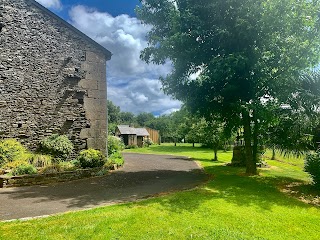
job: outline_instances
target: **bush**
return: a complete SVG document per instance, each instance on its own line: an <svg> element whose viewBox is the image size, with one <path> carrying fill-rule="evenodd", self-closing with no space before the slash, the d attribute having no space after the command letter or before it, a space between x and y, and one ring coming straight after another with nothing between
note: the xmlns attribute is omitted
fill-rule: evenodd
<svg viewBox="0 0 320 240"><path fill-rule="evenodd" d="M125 147L124 143L123 142L120 138L114 136L110 136L109 134L108 139L108 154L109 156L116 152L118 152L122 151Z"/></svg>
<svg viewBox="0 0 320 240"><path fill-rule="evenodd" d="M23 160L14 160L16 161L9 162L3 165L3 168L9 170L15 169L16 168L21 165L24 165L29 164L27 161Z"/></svg>
<svg viewBox="0 0 320 240"><path fill-rule="evenodd" d="M309 154L306 156L304 170L309 173L312 179L315 186L320 189L320 152L317 152L313 154Z"/></svg>
<svg viewBox="0 0 320 240"><path fill-rule="evenodd" d="M50 155L34 154L28 159L29 163L36 167L45 167L52 164L52 157Z"/></svg>
<svg viewBox="0 0 320 240"><path fill-rule="evenodd" d="M91 149L87 149L89 150L85 150L81 151L77 159L80 163L80 166L83 168L88 168L101 167L105 164L106 160L106 157L100 152L102 151Z"/></svg>
<svg viewBox="0 0 320 240"><path fill-rule="evenodd" d="M122 166L124 164L124 160L122 154L117 152L118 153L115 153L109 156L108 159L107 164L108 166L116 164L118 166Z"/></svg>
<svg viewBox="0 0 320 240"><path fill-rule="evenodd" d="M37 169L32 165L27 163L23 163L25 164L22 164L14 168L12 172L12 175L16 176L19 175L31 174L35 174L37 173Z"/></svg>
<svg viewBox="0 0 320 240"><path fill-rule="evenodd" d="M152 140L149 138L147 138L144 142L145 145L149 147L149 146L154 144Z"/></svg>
<svg viewBox="0 0 320 240"><path fill-rule="evenodd" d="M41 152L54 156L56 158L66 159L71 153L73 151L74 147L72 143L68 138L67 136L63 135L54 134L48 137L47 137L40 141L40 148Z"/></svg>
<svg viewBox="0 0 320 240"><path fill-rule="evenodd" d="M4 164L18 160L26 160L30 155L27 150L21 143L14 139L8 139L0 141L0 166L3 166Z"/></svg>
<svg viewBox="0 0 320 240"><path fill-rule="evenodd" d="M136 145L128 145L124 147L127 149L136 149L139 147Z"/></svg>
<svg viewBox="0 0 320 240"><path fill-rule="evenodd" d="M54 165L49 165L41 169L40 172L43 174L51 174L61 172L62 170L61 166L58 164L52 164Z"/></svg>
<svg viewBox="0 0 320 240"><path fill-rule="evenodd" d="M58 162L58 166L59 166L61 171L73 171L77 169L77 166L73 163L75 162L68 161L64 161L59 163Z"/></svg>

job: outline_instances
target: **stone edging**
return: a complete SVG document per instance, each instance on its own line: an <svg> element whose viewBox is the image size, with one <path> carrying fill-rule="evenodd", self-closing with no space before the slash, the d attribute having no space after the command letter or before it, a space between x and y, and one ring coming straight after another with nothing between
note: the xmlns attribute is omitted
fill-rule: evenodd
<svg viewBox="0 0 320 240"><path fill-rule="evenodd" d="M73 171L69 171L54 173L38 174L28 175L14 176L10 176L0 175L0 188L15 187L24 186L37 185L55 183L60 182L64 182L98 176L102 176L107 174L111 170L119 168L115 164L111 169L101 168L84 169L80 169Z"/></svg>

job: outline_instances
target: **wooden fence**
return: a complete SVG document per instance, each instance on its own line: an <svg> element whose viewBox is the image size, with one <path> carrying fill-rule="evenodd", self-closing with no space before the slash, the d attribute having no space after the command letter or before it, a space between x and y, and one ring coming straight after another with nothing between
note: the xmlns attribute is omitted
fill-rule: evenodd
<svg viewBox="0 0 320 240"><path fill-rule="evenodd" d="M160 135L158 130L155 130L150 128L146 128L146 129L150 135L150 139L156 144L160 144Z"/></svg>

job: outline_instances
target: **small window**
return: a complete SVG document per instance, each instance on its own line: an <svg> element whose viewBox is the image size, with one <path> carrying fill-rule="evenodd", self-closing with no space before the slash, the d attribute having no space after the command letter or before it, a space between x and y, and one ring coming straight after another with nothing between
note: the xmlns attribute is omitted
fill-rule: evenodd
<svg viewBox="0 0 320 240"><path fill-rule="evenodd" d="M22 123L18 123L18 128L22 128Z"/></svg>
<svg viewBox="0 0 320 240"><path fill-rule="evenodd" d="M4 26L3 23L0 23L0 31L1 33Z"/></svg>

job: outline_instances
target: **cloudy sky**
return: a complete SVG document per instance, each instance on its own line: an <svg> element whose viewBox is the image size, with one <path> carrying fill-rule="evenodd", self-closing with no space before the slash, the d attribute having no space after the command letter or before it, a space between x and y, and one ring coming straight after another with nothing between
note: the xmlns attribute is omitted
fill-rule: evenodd
<svg viewBox="0 0 320 240"><path fill-rule="evenodd" d="M158 80L159 76L165 76L170 70L171 66L168 64L159 66L155 65L148 65L139 59L140 51L146 47L147 43L145 37L150 27L141 24L137 18L134 11L135 7L139 4L139 0L36 0L40 3L67 21L112 52L113 56L111 61L107 62L108 99L113 101L116 105L120 106L121 110L135 113L146 112L151 112L155 115L167 114L180 108L181 103L165 95L161 90L161 84Z"/></svg>

